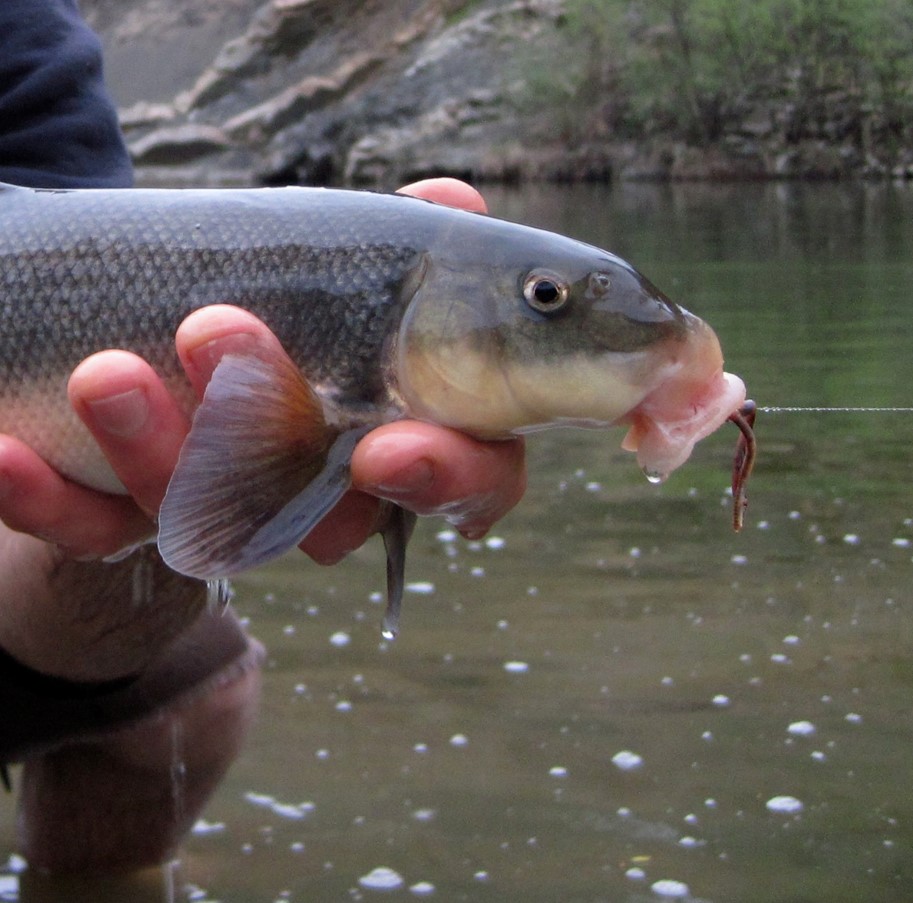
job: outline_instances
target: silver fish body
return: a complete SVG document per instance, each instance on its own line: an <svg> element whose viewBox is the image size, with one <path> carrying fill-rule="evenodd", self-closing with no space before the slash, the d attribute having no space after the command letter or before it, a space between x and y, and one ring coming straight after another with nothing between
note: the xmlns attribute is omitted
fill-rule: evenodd
<svg viewBox="0 0 913 903"><path fill-rule="evenodd" d="M357 438L377 423L412 416L451 426L481 438L495 438L554 425L630 425L627 447L641 449L641 466L665 473L686 458L696 440L718 426L745 398L740 380L723 373L719 345L710 327L666 298L628 264L610 253L552 233L400 196L323 189L47 191L1 186L0 199L0 431L20 437L69 478L100 490L124 491L66 400L66 380L78 362L97 350L122 347L150 361L190 411L197 407L172 349L175 329L192 310L215 303L232 303L254 312L276 333L299 372L276 375L273 361L232 361L220 365L197 415L162 512L160 546L175 569L203 577L223 576L269 558L298 541L348 486L348 457ZM270 488L263 513L209 490L214 477L204 469L220 465L225 434L248 448L217 482L256 480L261 413L266 421L296 415L284 397L299 392L302 408L317 411L319 441L295 486ZM271 390L298 382L301 389ZM278 482L271 473L258 482Z"/></svg>

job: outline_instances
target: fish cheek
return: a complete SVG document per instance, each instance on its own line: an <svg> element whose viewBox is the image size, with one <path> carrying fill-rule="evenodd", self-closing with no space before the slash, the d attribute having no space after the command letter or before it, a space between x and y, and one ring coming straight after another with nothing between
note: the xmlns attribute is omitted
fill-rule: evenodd
<svg viewBox="0 0 913 903"><path fill-rule="evenodd" d="M498 373L500 361L498 327L502 318L483 277L467 280L465 274L434 265L404 315L397 337L392 363L393 380L407 415L487 436L492 430L503 436L503 382Z"/></svg>

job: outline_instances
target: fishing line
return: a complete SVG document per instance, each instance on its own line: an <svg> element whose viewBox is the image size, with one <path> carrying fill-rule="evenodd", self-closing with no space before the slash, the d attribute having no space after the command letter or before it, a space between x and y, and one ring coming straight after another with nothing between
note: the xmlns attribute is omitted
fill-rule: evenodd
<svg viewBox="0 0 913 903"><path fill-rule="evenodd" d="M913 413L913 407L884 407L862 406L758 406L756 411L764 413Z"/></svg>

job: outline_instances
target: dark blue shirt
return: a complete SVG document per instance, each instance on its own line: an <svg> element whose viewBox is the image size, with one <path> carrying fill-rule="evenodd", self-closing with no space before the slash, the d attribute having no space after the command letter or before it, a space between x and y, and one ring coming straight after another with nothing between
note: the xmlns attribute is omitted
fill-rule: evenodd
<svg viewBox="0 0 913 903"><path fill-rule="evenodd" d="M132 184L132 168L117 121L116 111L103 83L101 47L99 40L80 17L75 0L0 0L0 181L37 187L125 187Z"/></svg>

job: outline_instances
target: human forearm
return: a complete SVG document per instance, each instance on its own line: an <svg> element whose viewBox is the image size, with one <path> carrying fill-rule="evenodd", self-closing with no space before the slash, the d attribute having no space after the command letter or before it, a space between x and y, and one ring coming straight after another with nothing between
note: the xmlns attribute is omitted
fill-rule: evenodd
<svg viewBox="0 0 913 903"><path fill-rule="evenodd" d="M142 672L161 650L196 619L206 601L206 584L177 575L164 566L153 546L145 546L121 562L79 561L68 557L54 546L0 526L0 644L3 649L22 664L41 673L79 682L102 682Z"/></svg>

